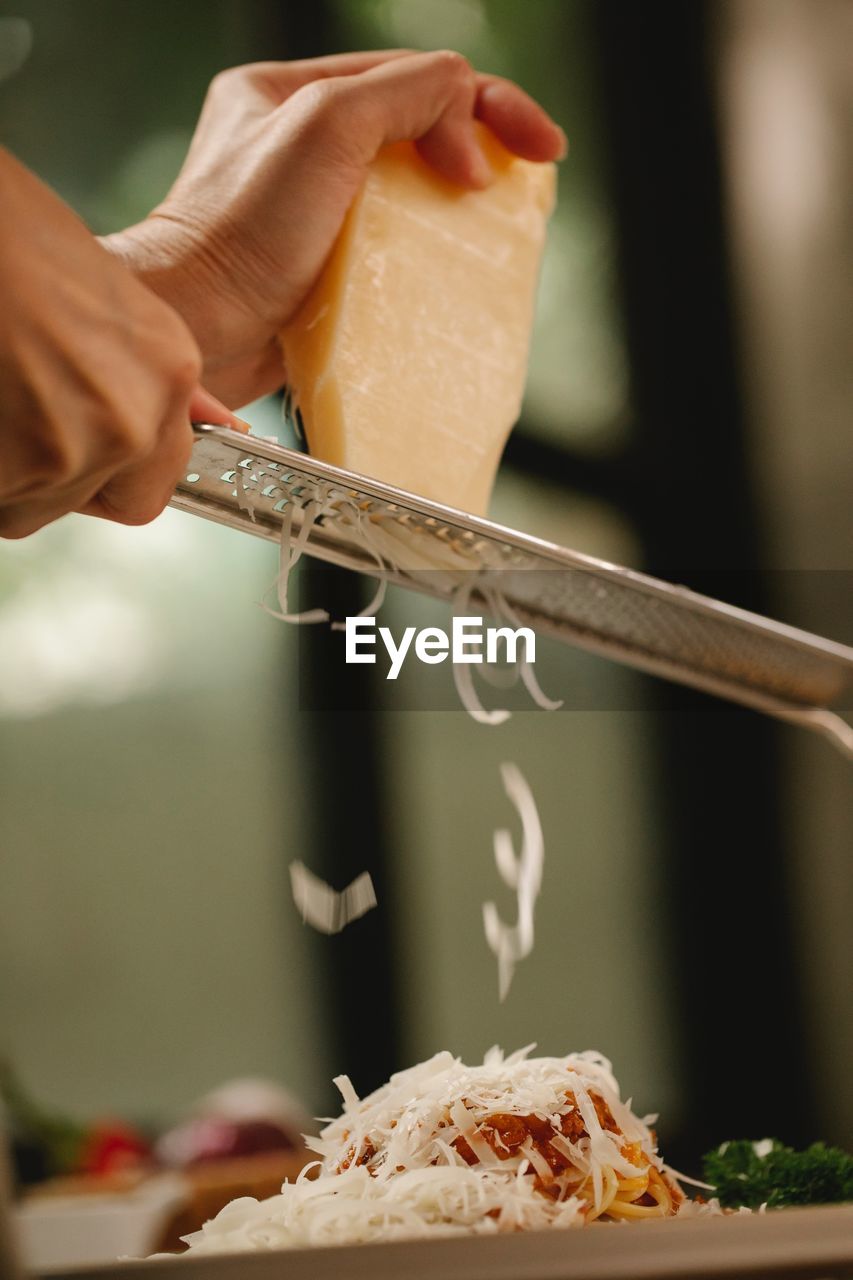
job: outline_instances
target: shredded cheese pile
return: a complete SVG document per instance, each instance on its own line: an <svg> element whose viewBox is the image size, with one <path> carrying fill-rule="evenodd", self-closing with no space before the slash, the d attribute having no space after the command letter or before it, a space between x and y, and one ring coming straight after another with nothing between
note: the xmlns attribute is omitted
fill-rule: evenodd
<svg viewBox="0 0 853 1280"><path fill-rule="evenodd" d="M608 1061L592 1051L562 1058L528 1057L531 1046L507 1057L493 1048L480 1066L469 1067L446 1051L398 1075L362 1101L345 1075L335 1079L344 1101L344 1112L308 1144L322 1159L268 1200L237 1199L186 1240L191 1253L214 1253L377 1241L438 1235L485 1234L549 1227L577 1227L597 1219L638 1219L673 1215L685 1198L658 1155L649 1125L622 1102Z"/></svg>

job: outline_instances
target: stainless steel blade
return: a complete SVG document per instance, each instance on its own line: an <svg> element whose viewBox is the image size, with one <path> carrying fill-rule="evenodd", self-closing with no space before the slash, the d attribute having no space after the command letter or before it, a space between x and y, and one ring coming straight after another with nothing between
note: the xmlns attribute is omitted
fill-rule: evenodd
<svg viewBox="0 0 853 1280"><path fill-rule="evenodd" d="M488 608L489 592L496 589L522 622L560 640L626 664L823 731L853 755L853 731L833 713L853 707L853 649L636 572L553 544L319 461L270 442L217 426L197 426L189 472L176 490L171 506L268 540L279 541L286 519L296 534L307 511L313 520L305 551L323 560L378 577L378 555L386 578L410 588L453 599L461 584L476 582L475 592ZM371 537L356 537L358 523Z"/></svg>

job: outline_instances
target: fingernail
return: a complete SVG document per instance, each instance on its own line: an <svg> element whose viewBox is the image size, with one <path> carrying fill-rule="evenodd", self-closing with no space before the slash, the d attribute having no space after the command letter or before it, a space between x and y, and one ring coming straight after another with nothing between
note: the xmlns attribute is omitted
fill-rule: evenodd
<svg viewBox="0 0 853 1280"><path fill-rule="evenodd" d="M565 159L569 151L569 144L567 136L563 129L556 125L560 141L560 150L556 160L561 160Z"/></svg>
<svg viewBox="0 0 853 1280"><path fill-rule="evenodd" d="M242 432L249 432L251 428L250 424L236 415L216 397L200 385L193 394L190 404L190 413L192 421L205 421L215 425L225 425Z"/></svg>

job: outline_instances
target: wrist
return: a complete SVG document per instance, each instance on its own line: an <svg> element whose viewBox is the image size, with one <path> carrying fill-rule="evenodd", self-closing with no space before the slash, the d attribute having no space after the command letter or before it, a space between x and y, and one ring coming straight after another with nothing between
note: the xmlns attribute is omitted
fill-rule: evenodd
<svg viewBox="0 0 853 1280"><path fill-rule="evenodd" d="M137 279L179 314L191 332L201 352L204 364L203 382L212 387L226 368L227 336L223 319L223 309L218 305L209 270L202 261L202 256L175 227L155 216L128 228L99 238L101 245L127 268Z"/></svg>
<svg viewBox="0 0 853 1280"><path fill-rule="evenodd" d="M101 244L141 282L180 315L195 339L203 359L202 382L228 408L238 408L280 387L283 381L283 361L276 335L280 326L263 319L260 308L247 301L256 295L250 285L235 281L236 264L218 251L212 238L196 234L191 226L155 212L137 225L101 238Z"/></svg>

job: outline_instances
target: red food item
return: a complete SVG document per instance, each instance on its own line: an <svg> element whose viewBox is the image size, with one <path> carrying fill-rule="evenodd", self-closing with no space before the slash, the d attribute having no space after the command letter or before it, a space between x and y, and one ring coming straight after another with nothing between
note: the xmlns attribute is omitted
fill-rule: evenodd
<svg viewBox="0 0 853 1280"><path fill-rule="evenodd" d="M85 1134L76 1162L78 1172L93 1174L103 1174L151 1163L152 1151L150 1145L141 1133L122 1121L104 1121L91 1127Z"/></svg>
<svg viewBox="0 0 853 1280"><path fill-rule="evenodd" d="M294 1142L281 1126L271 1121L259 1120L232 1121L215 1118L205 1118L195 1122L192 1131L193 1144L188 1147L187 1164L197 1164L214 1160L293 1150Z"/></svg>

